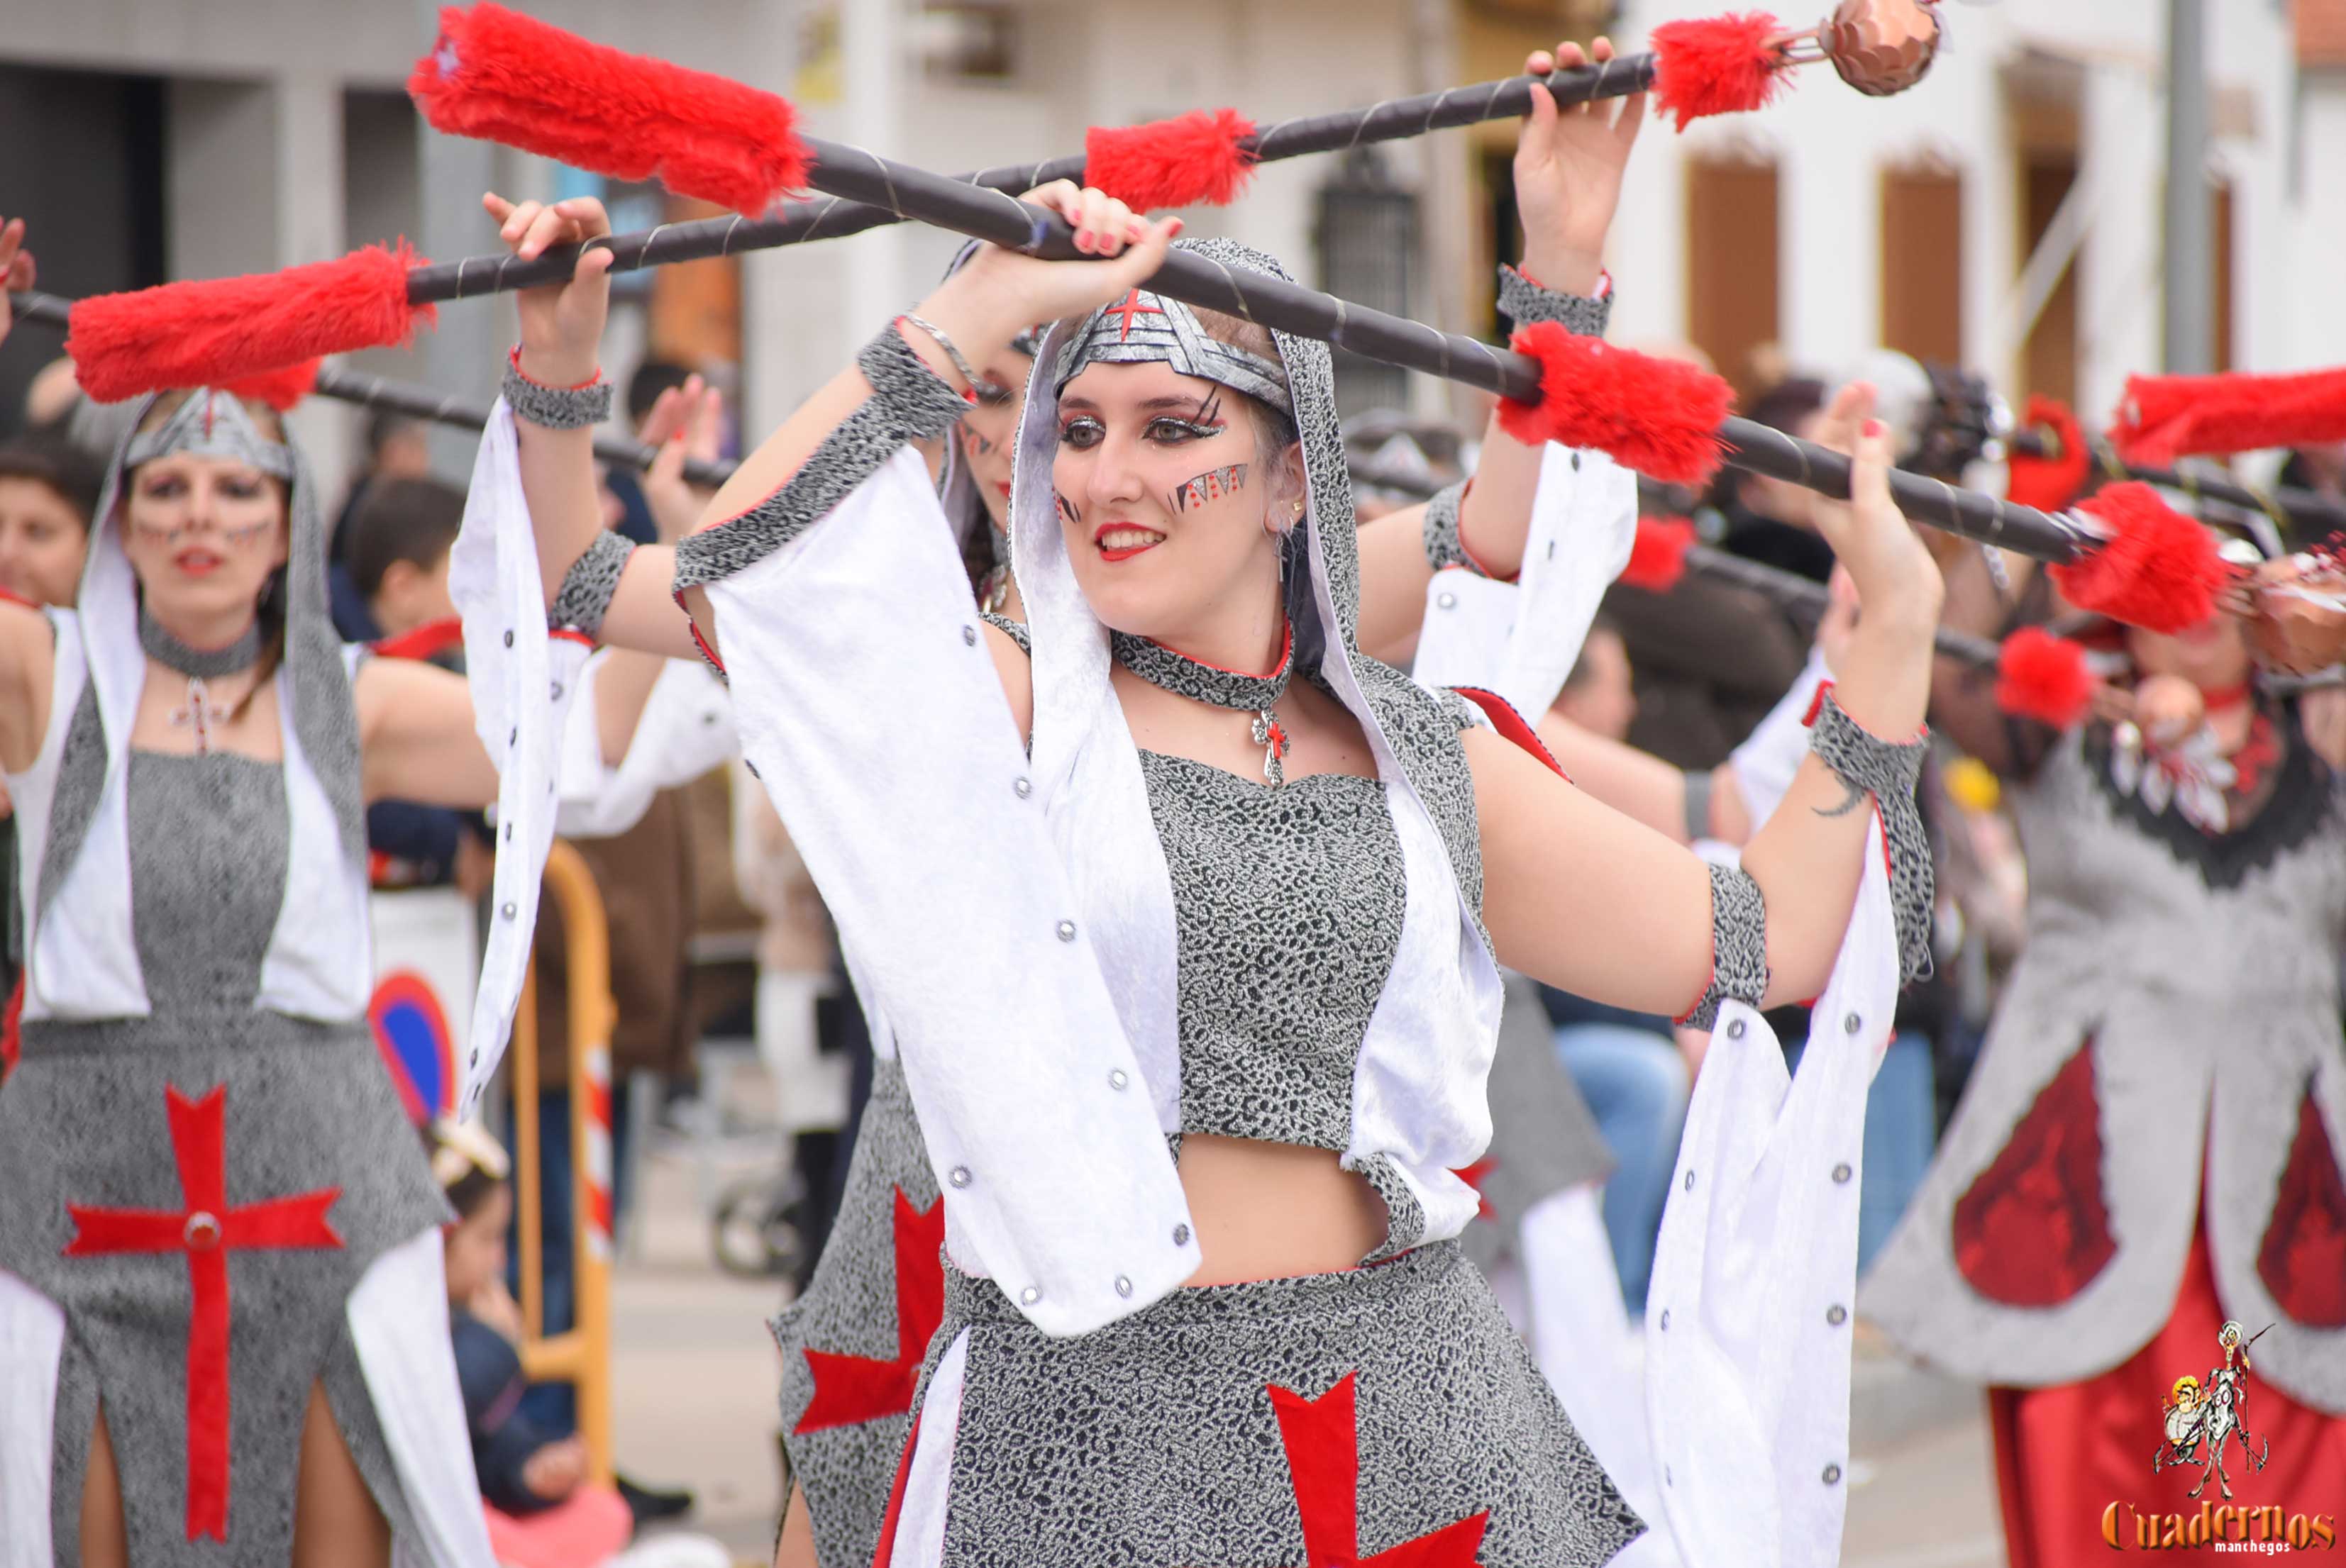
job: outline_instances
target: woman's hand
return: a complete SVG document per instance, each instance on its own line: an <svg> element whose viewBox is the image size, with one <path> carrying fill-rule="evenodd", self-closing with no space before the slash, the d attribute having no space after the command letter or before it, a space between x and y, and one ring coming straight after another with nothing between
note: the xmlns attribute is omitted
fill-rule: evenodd
<svg viewBox="0 0 2346 1568"><path fill-rule="evenodd" d="M719 457L723 424L723 395L695 374L682 386L663 391L644 421L638 438L658 453L643 475L642 487L660 543L672 544L691 532L714 492L688 484L683 475L686 461L713 462Z"/></svg>
<svg viewBox="0 0 2346 1568"><path fill-rule="evenodd" d="M549 386L568 387L589 382L597 372L600 341L607 314L611 251L599 247L582 254L570 280L521 290L516 295L522 333L522 371L532 379ZM547 205L527 200L517 205L492 192L483 196L484 209L501 224L500 237L516 259L529 261L555 246L582 243L611 233L609 219L600 200L579 197Z"/></svg>
<svg viewBox="0 0 2346 1568"><path fill-rule="evenodd" d="M1855 585L1847 569L1837 564L1830 578L1828 604L1818 626L1815 641L1831 676L1838 681L1847 667L1861 608Z"/></svg>
<svg viewBox="0 0 2346 1568"><path fill-rule="evenodd" d="M1812 515L1869 614L1869 634L1901 626L1927 643L1936 624L1944 589L1935 560L1891 498L1887 477L1892 457L1887 426L1872 417L1874 389L1861 382L1841 389L1825 412L1816 435L1818 444L1851 458L1851 497L1844 503L1819 494Z"/></svg>
<svg viewBox="0 0 2346 1568"><path fill-rule="evenodd" d="M1104 192L1061 179L1029 191L1022 199L1048 209L1066 219L1075 230L1077 249L1101 259L1095 261L1046 261L992 245L982 246L967 265L941 286L915 312L945 327L972 363L984 364L1018 332L1035 324L1083 314L1118 298L1148 280L1162 264L1168 246L1184 226L1178 217L1149 221Z"/></svg>
<svg viewBox="0 0 2346 1568"><path fill-rule="evenodd" d="M1646 94L1560 108L1546 87L1531 91L1532 108L1524 124L1514 161L1514 184L1525 236L1523 271L1545 287L1582 295L1593 294L1602 276L1604 244L1618 202L1624 170L1646 114ZM1526 58L1525 74L1539 76L1614 58L1610 39L1599 37L1586 56L1577 43L1562 43L1555 52L1536 51Z"/></svg>
<svg viewBox="0 0 2346 1568"><path fill-rule="evenodd" d="M2204 696L2196 685L2178 675L2160 674L2145 677L2135 687L2131 707L2133 719L2153 748L2165 749L2178 746L2198 732L2207 717Z"/></svg>
<svg viewBox="0 0 2346 1568"><path fill-rule="evenodd" d="M35 259L30 251L22 249L26 228L25 220L18 217L0 224L0 285L11 291L29 290L36 285ZM13 311L0 310L0 341L5 341L13 323Z"/></svg>

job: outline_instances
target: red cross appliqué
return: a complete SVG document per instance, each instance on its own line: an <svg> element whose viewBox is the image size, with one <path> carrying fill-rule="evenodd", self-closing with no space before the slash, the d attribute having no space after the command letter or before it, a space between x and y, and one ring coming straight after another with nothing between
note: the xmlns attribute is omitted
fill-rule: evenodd
<svg viewBox="0 0 2346 1568"><path fill-rule="evenodd" d="M1478 1218L1495 1220L1498 1215L1486 1197L1482 1196L1484 1182L1495 1168L1497 1161L1486 1155L1466 1166L1458 1168L1453 1173L1476 1191L1478 1197Z"/></svg>
<svg viewBox="0 0 2346 1568"><path fill-rule="evenodd" d="M893 1233L899 1350L894 1359L882 1359L802 1349L816 1389L805 1412L793 1430L795 1435L871 1420L911 1410L923 1358L944 1316L944 1278L940 1255L944 1239L944 1211L941 1198L918 1210L899 1187L894 1194Z"/></svg>
<svg viewBox="0 0 2346 1568"><path fill-rule="evenodd" d="M1107 308L1105 314L1120 316L1121 321L1118 342L1127 341L1133 317L1141 314L1168 314L1161 308L1139 304L1141 291L1135 287L1121 304Z"/></svg>
<svg viewBox="0 0 2346 1568"><path fill-rule="evenodd" d="M336 1186L230 1208L225 1193L224 1084L191 1104L174 1087L167 1088L167 1110L185 1207L178 1211L97 1208L66 1205L77 1232L64 1250L66 1257L185 1251L191 1282L187 1381L187 1535L192 1541L206 1535L225 1543L230 1493L230 1283L228 1253L241 1249L340 1247L343 1243L324 1217L341 1193Z"/></svg>
<svg viewBox="0 0 2346 1568"><path fill-rule="evenodd" d="M1476 1554L1488 1524L1488 1510L1365 1558L1359 1554L1357 1517L1359 1461L1355 1371L1314 1400L1276 1385L1267 1386L1290 1466L1310 1568L1476 1568Z"/></svg>

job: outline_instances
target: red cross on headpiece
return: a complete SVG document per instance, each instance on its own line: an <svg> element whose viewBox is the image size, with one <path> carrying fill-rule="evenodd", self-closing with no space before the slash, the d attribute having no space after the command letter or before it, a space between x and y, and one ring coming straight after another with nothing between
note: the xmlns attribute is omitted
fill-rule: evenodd
<svg viewBox="0 0 2346 1568"><path fill-rule="evenodd" d="M898 1354L891 1360L802 1349L816 1388L805 1412L793 1430L794 1435L871 1420L911 1410L924 1353L944 1316L944 1277L940 1254L944 1241L944 1210L941 1197L923 1210L916 1209L900 1188L895 1191L893 1221Z"/></svg>
<svg viewBox="0 0 2346 1568"><path fill-rule="evenodd" d="M1125 301L1118 305L1107 307L1103 314L1119 316L1121 321L1118 342L1127 341L1133 317L1139 314L1168 314L1162 308L1139 304L1141 291L1136 287L1130 290Z"/></svg>
<svg viewBox="0 0 2346 1568"><path fill-rule="evenodd" d="M187 1534L190 1542L205 1535L226 1542L230 1486L230 1298L228 1253L239 1249L339 1247L343 1244L324 1217L341 1193L337 1186L229 1208L225 1194L224 1084L197 1102L190 1103L174 1087L167 1088L167 1108L184 1203L180 1211L97 1208L66 1205L77 1232L64 1250L66 1257L185 1251L191 1281L187 1401Z"/></svg>
<svg viewBox="0 0 2346 1568"><path fill-rule="evenodd" d="M1355 1371L1314 1400L1276 1385L1267 1386L1289 1463L1310 1568L1476 1568L1476 1556L1489 1520L1488 1510L1364 1558L1358 1543L1358 1452Z"/></svg>

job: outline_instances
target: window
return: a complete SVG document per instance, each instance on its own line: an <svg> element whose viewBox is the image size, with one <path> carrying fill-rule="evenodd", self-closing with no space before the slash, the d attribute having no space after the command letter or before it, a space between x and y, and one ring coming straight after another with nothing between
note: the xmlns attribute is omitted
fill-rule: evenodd
<svg viewBox="0 0 2346 1568"><path fill-rule="evenodd" d="M1959 169L1933 163L1884 170L1882 181L1882 234L1881 338L1883 344L1923 361L1958 365L1963 359L1963 180Z"/></svg>
<svg viewBox="0 0 2346 1568"><path fill-rule="evenodd" d="M1757 390L1766 350L1779 341L1778 173L1772 158L1750 158L1730 160L1696 160L1687 163L1688 334L1746 400Z"/></svg>
<svg viewBox="0 0 2346 1568"><path fill-rule="evenodd" d="M1416 195L1391 185L1374 148L1359 148L1347 156L1336 178L1320 188L1315 235L1321 288L1345 300L1397 315L1407 315L1419 250L1420 212ZM1340 414L1346 417L1372 409L1403 409L1408 403L1408 372L1338 349L1333 355Z"/></svg>

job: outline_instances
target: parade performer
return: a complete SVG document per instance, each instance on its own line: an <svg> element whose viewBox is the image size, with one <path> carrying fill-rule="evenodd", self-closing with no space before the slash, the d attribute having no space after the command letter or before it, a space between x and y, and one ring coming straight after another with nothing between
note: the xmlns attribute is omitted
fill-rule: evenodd
<svg viewBox="0 0 2346 1568"><path fill-rule="evenodd" d="M2316 1511L2346 1468L2346 1055L2341 1054L2338 956L2346 942L2346 814L2340 765L2310 744L2296 700L2260 689L2241 618L2224 613L2177 637L2125 631L2098 714L2060 733L1998 713L1979 677L1944 669L1933 705L1939 724L2006 777L2029 860L2029 935L1962 1103L1909 1214L1874 1265L1861 1305L1910 1355L1988 1385L2009 1559L2018 1568L2054 1568L2106 1550L2100 1521L2114 1502L2151 1512L2189 1512L2181 1484L2151 1473L2176 1377L2204 1369L2228 1319L2259 1329L2252 1412L2270 1465L2232 1483L2243 1501ZM2002 610L1978 551L1960 548L1948 560L1952 618L1991 626ZM2021 601L2035 620L2050 612L2048 584L2030 577Z"/></svg>
<svg viewBox="0 0 2346 1568"><path fill-rule="evenodd" d="M1823 750L1747 855L1754 873L1718 872L1578 797L1534 756L1357 649L1413 632L1429 570L1413 525L1396 547L1353 524L1325 353L1138 290L1174 230L1065 186L1040 192L1102 261L1046 264L986 248L749 459L711 514L742 514L678 547L675 586L715 601L704 633L731 668L744 747L806 857L902 1054L945 1204L945 1297L884 1550L895 1563L1283 1560L1415 1541L1466 1562L1605 1562L1638 1531L1454 1244L1477 1201L1460 1177L1489 1136L1482 1090L1500 989L1484 925L1519 968L1631 1005L1709 1017L1725 998L1819 991L1847 921L1872 820L1835 765L1894 809L1912 748L1869 738L1915 732L1937 588L1927 557L1882 494L1879 441L1863 442L1865 502L1826 519L1885 613L1819 725ZM1019 434L1012 534L1034 649L975 618L926 473L903 443L947 430L966 410L974 372L1029 321L1066 318L1045 341ZM625 643L659 555L594 561L585 454L525 427L518 456L546 582L606 584L605 636ZM520 414L553 425L592 374L599 267L531 310L507 393ZM1531 491L1541 453L1494 443L1473 499ZM576 209L519 215L525 249L582 235ZM1224 243L1198 249L1230 269L1277 272L1258 254ZM1835 410L1835 435L1858 446L1855 398Z"/></svg>
<svg viewBox="0 0 2346 1568"><path fill-rule="evenodd" d="M76 610L0 606L0 755L23 839L15 897L26 933L22 1059L0 1093L0 1563L239 1563L487 1564L490 1561L440 1304L443 1204L365 1022L371 983L362 806L378 796L478 808L496 789L460 677L413 660L372 659L336 638L327 615L321 527L310 473L272 407L202 386L143 399L108 470Z"/></svg>

